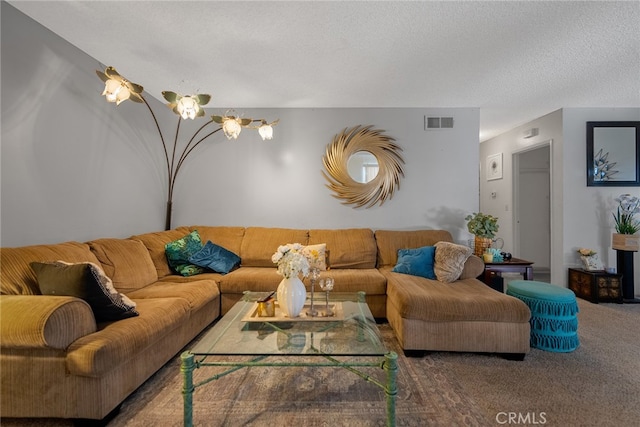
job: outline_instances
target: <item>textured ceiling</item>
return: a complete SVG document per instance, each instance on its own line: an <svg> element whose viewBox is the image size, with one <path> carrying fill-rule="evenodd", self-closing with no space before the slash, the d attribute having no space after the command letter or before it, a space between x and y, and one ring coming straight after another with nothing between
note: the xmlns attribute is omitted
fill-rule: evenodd
<svg viewBox="0 0 640 427"><path fill-rule="evenodd" d="M142 84L152 96L160 97L161 90L172 90L183 94L212 93L211 108L366 107L479 107L481 141L563 107L640 107L640 1L617 2L523 2L345 1L249 2L227 1L108 1L9 1L9 3L96 59L96 67L111 65L131 81Z"/></svg>

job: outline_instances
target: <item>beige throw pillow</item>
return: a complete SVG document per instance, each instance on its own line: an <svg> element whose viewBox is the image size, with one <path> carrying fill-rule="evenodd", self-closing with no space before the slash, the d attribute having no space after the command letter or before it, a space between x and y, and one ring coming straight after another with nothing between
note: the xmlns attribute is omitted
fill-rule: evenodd
<svg viewBox="0 0 640 427"><path fill-rule="evenodd" d="M434 245L436 246L434 269L437 279L442 282L449 283L456 281L461 275L464 268L465 262L469 257L473 251L469 247L448 242L439 242Z"/></svg>
<svg viewBox="0 0 640 427"><path fill-rule="evenodd" d="M309 245L305 246L302 251L303 255L308 259L311 268L317 268L321 271L326 271L326 243L321 243L323 244Z"/></svg>

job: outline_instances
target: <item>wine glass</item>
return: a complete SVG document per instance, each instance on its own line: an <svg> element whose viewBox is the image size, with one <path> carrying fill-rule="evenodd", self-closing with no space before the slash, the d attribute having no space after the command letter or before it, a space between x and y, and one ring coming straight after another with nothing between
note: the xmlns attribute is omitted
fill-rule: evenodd
<svg viewBox="0 0 640 427"><path fill-rule="evenodd" d="M320 272L318 268L311 268L310 272L311 280L311 303L310 308L307 313L308 315L312 317L316 317L318 314L317 310L314 307L314 302L315 284L320 276Z"/></svg>
<svg viewBox="0 0 640 427"><path fill-rule="evenodd" d="M334 280L331 276L326 278L320 279L319 283L321 290L325 291L326 297L326 301L325 314L326 318L334 315L333 311L329 307L329 292L333 290L334 284Z"/></svg>

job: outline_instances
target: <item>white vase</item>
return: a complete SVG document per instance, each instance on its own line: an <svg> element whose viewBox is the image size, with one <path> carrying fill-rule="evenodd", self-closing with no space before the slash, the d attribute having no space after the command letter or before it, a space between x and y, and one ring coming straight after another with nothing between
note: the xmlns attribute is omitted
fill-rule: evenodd
<svg viewBox="0 0 640 427"><path fill-rule="evenodd" d="M304 305L306 298L306 290L302 281L297 277L293 277L291 278L283 278L277 289L277 296L279 308L288 317L293 318L299 315Z"/></svg>

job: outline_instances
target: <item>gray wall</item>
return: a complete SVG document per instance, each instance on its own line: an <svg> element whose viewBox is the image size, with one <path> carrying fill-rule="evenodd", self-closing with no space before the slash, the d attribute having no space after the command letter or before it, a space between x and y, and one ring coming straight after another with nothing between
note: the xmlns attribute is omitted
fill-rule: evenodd
<svg viewBox="0 0 640 427"><path fill-rule="evenodd" d="M174 226L187 224L337 228L360 227L404 229L415 228L445 228L459 241L467 241L465 215L478 209L478 151L479 112L477 108L361 109L276 109L244 110L246 117L281 118L272 141L263 142L256 133L245 130L237 141L228 141L219 133L205 142L186 163L177 182L174 198ZM162 148L151 117L143 105L126 102L117 107L100 96L103 86L93 70L102 69L109 58L93 59L3 2L2 7L2 47L1 246L11 246L108 237L120 237L163 229L166 191L166 174ZM405 177L393 198L380 207L354 209L333 198L321 173L325 147L342 129L360 124L383 128L403 149ZM168 140L172 140L178 118L159 101L147 94ZM455 130L423 131L423 115L454 116ZM182 142L204 121L182 124ZM126 64L108 63L126 75ZM209 110L208 114L220 114L225 111Z"/></svg>

